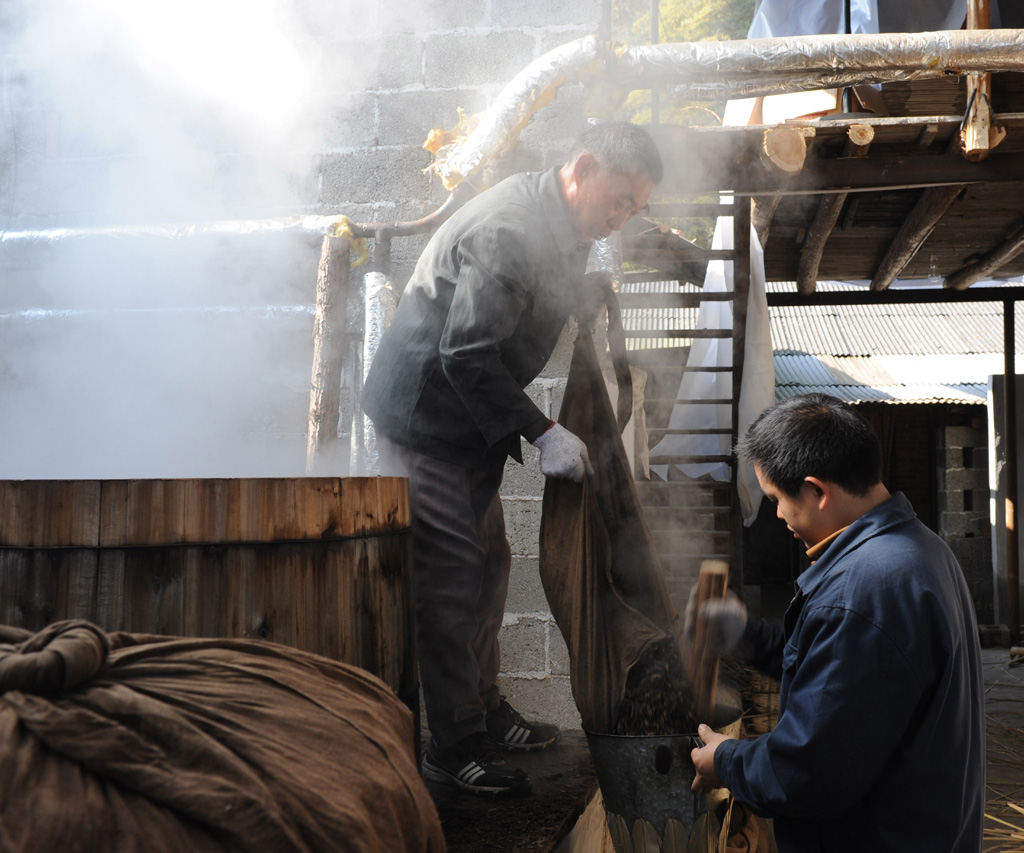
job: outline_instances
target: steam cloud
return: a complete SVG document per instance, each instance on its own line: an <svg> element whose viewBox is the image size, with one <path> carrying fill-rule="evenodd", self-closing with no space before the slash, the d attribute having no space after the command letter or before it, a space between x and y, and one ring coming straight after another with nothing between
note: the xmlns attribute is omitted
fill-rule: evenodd
<svg viewBox="0 0 1024 853"><path fill-rule="evenodd" d="M263 237L24 239L31 230L197 222L348 212L317 207L317 165L324 152L352 148L344 116L357 108L369 78L376 73L371 56L352 49L353 23L371 13L344 2L314 4L271 0L186 0L172 5L123 0L9 0L0 11L2 77L0 131L0 478L69 478L300 475L304 472L312 322L318 247L293 236Z"/></svg>

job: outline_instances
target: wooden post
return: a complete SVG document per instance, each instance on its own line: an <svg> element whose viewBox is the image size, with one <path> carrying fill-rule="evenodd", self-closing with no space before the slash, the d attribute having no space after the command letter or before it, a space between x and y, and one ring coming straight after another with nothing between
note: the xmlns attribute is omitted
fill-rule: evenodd
<svg viewBox="0 0 1024 853"><path fill-rule="evenodd" d="M991 87L991 75L987 73L972 73L967 75L967 111L961 131L962 153L967 160L977 162L986 158L1005 136L1005 131L992 128ZM990 0L968 0L966 26L968 30L985 30L989 29L990 11Z"/></svg>
<svg viewBox="0 0 1024 853"><path fill-rule="evenodd" d="M694 708L697 719L710 724L714 714L719 664L719 653L710 647L708 627L701 614L702 605L707 601L724 599L728 589L729 568L727 562L716 560L705 560L701 566L698 581L695 617L695 632L690 659L690 675L694 690Z"/></svg>
<svg viewBox="0 0 1024 853"><path fill-rule="evenodd" d="M834 229L849 193L841 192L824 196L821 201L814 221L805 238L801 251L797 280L798 292L802 294L813 293L816 289L817 277L821 259L828 239ZM847 130L848 137L844 149L843 157L863 158L867 155L874 137L874 128L867 124L853 124Z"/></svg>
<svg viewBox="0 0 1024 853"><path fill-rule="evenodd" d="M342 356L345 335L345 312L349 266L349 239L329 236L323 239L318 272L314 326L314 346L308 424L306 471L308 475L346 474L338 439Z"/></svg>
<svg viewBox="0 0 1024 853"><path fill-rule="evenodd" d="M1020 637L1020 597L1018 564L1019 560L1019 536L1016 523L1018 498L1015 341L1015 301L1007 298L1003 303L1004 327L1004 463L1006 472L1005 501L1006 548L1006 565L1008 604L1008 626L1012 642L1017 643Z"/></svg>
<svg viewBox="0 0 1024 853"><path fill-rule="evenodd" d="M733 288L732 321L732 351L731 390L729 462L732 484L730 492L731 514L730 528L734 545L731 551L732 564L739 583L742 583L742 547L743 515L739 492L739 462L733 450L740 435L740 412L739 403L742 391L745 362L748 312L751 281L751 200L745 196L734 197L732 282Z"/></svg>

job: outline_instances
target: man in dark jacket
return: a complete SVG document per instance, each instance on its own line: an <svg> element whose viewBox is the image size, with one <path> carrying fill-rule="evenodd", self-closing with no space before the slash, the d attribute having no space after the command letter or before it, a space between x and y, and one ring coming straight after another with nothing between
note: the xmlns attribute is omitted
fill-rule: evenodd
<svg viewBox="0 0 1024 853"><path fill-rule="evenodd" d="M497 752L540 749L558 739L556 726L524 720L498 693L498 633L502 622L511 562L499 492L505 461L509 456L521 462L521 437L538 446L542 473L581 481L589 464L585 444L542 412L524 390L546 364L570 315L595 314L608 278L584 274L593 240L609 236L644 206L663 169L658 152L645 130L626 122L611 122L590 127L577 142L567 163L546 172L517 174L473 199L441 226L423 252L373 362L363 392L363 407L375 426L384 473L409 476L412 515L418 652L430 741L423 760L424 776L474 792L507 792L528 790L530 780L521 769L507 766Z"/></svg>
<svg viewBox="0 0 1024 853"><path fill-rule="evenodd" d="M792 397L761 413L737 448L753 465L766 496L777 504L778 515L805 545L813 564L797 578L797 593L780 627L750 617L735 597L702 610L725 649L733 638L750 662L781 680L779 717L775 729L753 740L738 741L699 727L705 746L691 753L697 772L694 791L722 786L761 815L773 817L779 851L977 853L981 850L984 797L984 705L979 641L972 600L957 561L943 541L920 522L903 494L890 495L881 481L881 449L868 423L848 405L821 393Z"/></svg>

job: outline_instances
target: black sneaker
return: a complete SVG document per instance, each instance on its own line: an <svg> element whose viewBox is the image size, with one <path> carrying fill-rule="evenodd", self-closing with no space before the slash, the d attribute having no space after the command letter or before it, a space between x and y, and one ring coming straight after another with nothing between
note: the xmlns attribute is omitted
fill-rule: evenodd
<svg viewBox="0 0 1024 853"><path fill-rule="evenodd" d="M488 714L486 720L488 731L499 749L510 752L523 752L539 750L556 743L560 736L560 731L557 726L547 723L525 720L502 696L499 707Z"/></svg>
<svg viewBox="0 0 1024 853"><path fill-rule="evenodd" d="M441 749L431 740L422 760L422 774L425 779L455 786L474 794L492 794L523 793L530 790L531 782L526 772L519 768L506 765L498 752L490 735L483 731L466 737L450 748Z"/></svg>

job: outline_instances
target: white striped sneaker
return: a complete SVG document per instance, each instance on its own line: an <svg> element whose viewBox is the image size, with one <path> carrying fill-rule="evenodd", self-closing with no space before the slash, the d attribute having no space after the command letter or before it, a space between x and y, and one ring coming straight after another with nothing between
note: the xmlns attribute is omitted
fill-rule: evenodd
<svg viewBox="0 0 1024 853"><path fill-rule="evenodd" d="M560 730L553 724L526 720L502 696L499 707L487 714L487 723L488 731L499 749L510 752L523 752L539 750L556 743L560 736Z"/></svg>
<svg viewBox="0 0 1024 853"><path fill-rule="evenodd" d="M456 786L471 793L486 794L524 793L530 790L531 783L527 773L520 768L507 765L498 752L490 735L485 732L479 732L466 737L448 749L441 749L432 739L421 761L423 779Z"/></svg>

